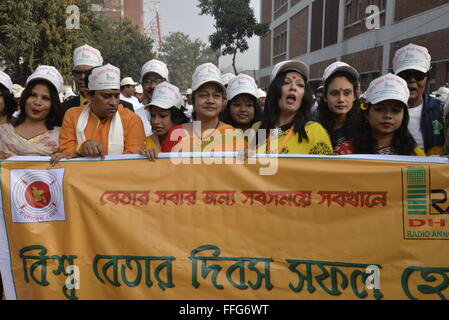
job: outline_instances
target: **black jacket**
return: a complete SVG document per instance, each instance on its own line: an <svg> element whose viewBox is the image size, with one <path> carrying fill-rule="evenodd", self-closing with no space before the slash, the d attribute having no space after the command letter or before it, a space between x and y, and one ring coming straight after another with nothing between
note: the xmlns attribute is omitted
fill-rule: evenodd
<svg viewBox="0 0 449 320"><path fill-rule="evenodd" d="M425 93L423 98L424 98L421 120L421 130L423 135L425 152L427 156L434 154L443 154L443 146L445 141L444 136L444 130L443 107L442 103L438 100Z"/></svg>

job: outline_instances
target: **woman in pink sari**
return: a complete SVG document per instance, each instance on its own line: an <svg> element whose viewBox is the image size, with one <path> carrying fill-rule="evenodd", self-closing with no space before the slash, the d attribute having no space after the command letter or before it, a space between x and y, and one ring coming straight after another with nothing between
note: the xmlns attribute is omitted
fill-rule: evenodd
<svg viewBox="0 0 449 320"><path fill-rule="evenodd" d="M58 94L63 89L63 79L59 72L53 67L49 66L39 66L36 70L27 80L27 84L20 101L20 115L10 123L0 125L0 159L5 159L12 156L49 156L57 152L59 144L59 131L62 120L62 109Z"/></svg>

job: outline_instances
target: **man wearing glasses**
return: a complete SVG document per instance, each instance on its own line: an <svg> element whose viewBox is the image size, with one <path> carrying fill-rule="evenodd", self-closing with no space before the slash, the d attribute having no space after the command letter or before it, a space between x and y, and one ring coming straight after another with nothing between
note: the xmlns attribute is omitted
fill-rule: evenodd
<svg viewBox="0 0 449 320"><path fill-rule="evenodd" d="M443 155L444 133L443 106L439 100L432 98L429 94L425 92L430 73L431 63L431 58L426 47L410 44L396 51L393 60L393 70L395 74L402 78L407 82L410 93L410 97L408 103L410 119L408 127L410 132L414 138L419 147L424 150L427 156L434 155Z"/></svg>
<svg viewBox="0 0 449 320"><path fill-rule="evenodd" d="M150 103L152 99L154 88L159 84L165 81L168 81L168 76L169 72L165 63L155 59L153 59L144 64L141 71L141 81L143 89L143 93L144 97L142 103L144 107L137 109L136 112L141 118L144 125L145 133L147 137L151 135L152 131L150 121L150 113L148 109Z"/></svg>
<svg viewBox="0 0 449 320"><path fill-rule="evenodd" d="M85 105L87 102L87 94L88 90L85 85L85 76L88 71L95 67L102 66L103 64L103 59L100 51L86 44L75 49L73 56L74 69L72 70L72 74L75 86L75 90L76 96L64 102L62 106L64 114L70 108ZM134 112L133 105L125 101L120 100L120 104Z"/></svg>

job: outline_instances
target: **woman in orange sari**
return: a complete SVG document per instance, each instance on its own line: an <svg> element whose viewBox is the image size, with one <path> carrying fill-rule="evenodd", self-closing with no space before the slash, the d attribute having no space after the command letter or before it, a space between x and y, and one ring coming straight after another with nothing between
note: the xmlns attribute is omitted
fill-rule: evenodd
<svg viewBox="0 0 449 320"><path fill-rule="evenodd" d="M224 85L220 82L221 78L221 73L219 69L211 63L206 63L197 67L192 78L193 81L192 86L193 92L192 97L195 121L192 123L186 123L172 128L169 133L169 141L162 148L162 152L213 152L236 151L235 136L239 134L233 127L219 120L219 116L223 108L223 99L226 92Z"/></svg>

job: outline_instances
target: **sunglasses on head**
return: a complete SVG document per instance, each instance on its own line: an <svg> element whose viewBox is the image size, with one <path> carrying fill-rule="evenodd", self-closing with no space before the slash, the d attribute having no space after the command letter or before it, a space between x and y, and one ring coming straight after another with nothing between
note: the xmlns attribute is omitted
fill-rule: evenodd
<svg viewBox="0 0 449 320"><path fill-rule="evenodd" d="M399 73L398 76L404 79L404 80L408 80L413 78L417 81L422 81L427 75L427 73L425 73L415 70L407 70Z"/></svg>

